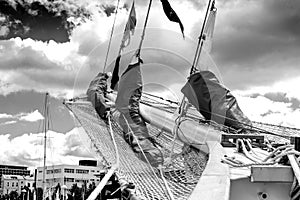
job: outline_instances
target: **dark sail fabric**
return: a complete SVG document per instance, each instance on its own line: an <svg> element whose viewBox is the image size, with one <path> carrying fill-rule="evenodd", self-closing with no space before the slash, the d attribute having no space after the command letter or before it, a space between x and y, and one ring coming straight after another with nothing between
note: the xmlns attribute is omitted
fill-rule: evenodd
<svg viewBox="0 0 300 200"><path fill-rule="evenodd" d="M87 99L92 103L96 110L98 114L101 118L105 120L107 119L106 114L106 113L109 109L109 105L106 104L105 99L106 94L107 90L107 83L108 75L105 73L99 73L91 82L88 89L86 93L87 95Z"/></svg>
<svg viewBox="0 0 300 200"><path fill-rule="evenodd" d="M220 124L223 124L238 130L241 129L250 128L246 125L251 125L251 121L244 115L237 103L236 98L232 95L230 91L221 84L213 73L209 71L202 71L191 75L188 81L184 86L181 91L187 98L191 104L195 106L202 115L208 120L212 120Z"/></svg>
<svg viewBox="0 0 300 200"><path fill-rule="evenodd" d="M176 13L172 8L169 2L167 1L169 0L161 0L161 1L165 14L169 20L175 22L179 23L181 31L183 35L184 38L184 27L180 19Z"/></svg>
<svg viewBox="0 0 300 200"><path fill-rule="evenodd" d="M124 137L127 143L130 144L133 150L141 160L146 161L146 160L142 152L143 151L147 159L153 167L157 167L158 165L163 163L163 158L161 152L157 147L154 141L149 135L148 130L146 124L144 120L141 116L139 110L139 105L142 93L142 78L140 66L141 60L138 58L136 58L135 62L129 65L125 72L122 75L120 80L116 102L116 107L120 112L119 123L122 128L124 133ZM133 134L129 131L132 130Z"/></svg>
<svg viewBox="0 0 300 200"><path fill-rule="evenodd" d="M110 87L113 91L115 88L115 87L117 84L119 80L119 67L120 63L121 55L119 55L116 60L114 69L113 70L111 81L111 85Z"/></svg>

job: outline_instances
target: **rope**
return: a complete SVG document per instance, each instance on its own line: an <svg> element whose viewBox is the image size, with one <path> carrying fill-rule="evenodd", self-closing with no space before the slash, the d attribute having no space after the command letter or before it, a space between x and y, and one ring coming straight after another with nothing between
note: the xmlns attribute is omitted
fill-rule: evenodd
<svg viewBox="0 0 300 200"><path fill-rule="evenodd" d="M152 0L150 0L147 12L146 18L144 24L143 31L141 36L141 40L140 41L139 46L136 53L137 57L140 58L140 53L144 39L146 28L149 16L151 6L152 2Z"/></svg>
<svg viewBox="0 0 300 200"><path fill-rule="evenodd" d="M221 162L224 163L231 165L233 167L249 167L254 166L261 165L265 166L272 165L276 164L276 162L259 162L255 163L243 164L236 164L231 162L226 159L221 159Z"/></svg>
<svg viewBox="0 0 300 200"><path fill-rule="evenodd" d="M120 158L118 148L114 137L113 132L111 121L111 114L108 114L108 118L109 130L113 143L115 148L116 154L116 167L119 168L120 164Z"/></svg>
<svg viewBox="0 0 300 200"><path fill-rule="evenodd" d="M156 174L152 166L146 156L138 141L138 140L131 128L127 120L123 114L122 115L123 119L125 120L126 124L128 127L132 135L136 141L138 145L139 149L140 149L145 159L149 165L151 170L156 178L157 178L158 181L159 179Z"/></svg>
<svg viewBox="0 0 300 200"><path fill-rule="evenodd" d="M110 38L106 54L105 61L103 69L103 74L105 71L107 62L108 56L110 50L111 42L114 30L115 24L116 19L118 11L120 0L118 0L116 9L116 13L115 13L113 25L111 31Z"/></svg>
<svg viewBox="0 0 300 200"><path fill-rule="evenodd" d="M166 188L171 200L175 200L175 199L171 191L165 178L163 172L163 168L160 166L159 168L161 176Z"/></svg>

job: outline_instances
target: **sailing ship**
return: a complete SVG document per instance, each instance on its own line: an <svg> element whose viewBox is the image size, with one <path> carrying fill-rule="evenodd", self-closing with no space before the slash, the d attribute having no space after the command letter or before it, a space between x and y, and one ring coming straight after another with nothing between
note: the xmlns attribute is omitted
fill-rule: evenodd
<svg viewBox="0 0 300 200"><path fill-rule="evenodd" d="M216 12L214 0L209 0L205 18L197 46L188 81L182 90L184 97L180 103L154 94L142 92L142 81L140 70L142 63L141 54L143 41L152 0L150 0L140 43L129 66L122 74L121 78L118 77L119 63L122 50L136 23L134 19L135 13L133 4L125 30L124 35L114 70L111 84L113 90L118 85L117 91L107 89L107 81L109 77L105 71L98 74L91 84L87 93L87 97L76 98L63 102L85 130L94 145L95 150L103 158L107 168L107 173L88 199L94 200L104 187L111 176L116 175L119 181L122 199L146 199L165 200L169 199L210 200L265 200L269 199L276 200L299 199L300 167L295 155L299 155L299 140L296 136L300 133L298 129L250 121L242 112L230 91L220 84L215 75L211 71L197 69L200 56L205 46L209 36L209 25L213 24L212 18ZM169 19L178 23L183 33L183 27L178 17L167 0L162 0L163 7Z"/></svg>

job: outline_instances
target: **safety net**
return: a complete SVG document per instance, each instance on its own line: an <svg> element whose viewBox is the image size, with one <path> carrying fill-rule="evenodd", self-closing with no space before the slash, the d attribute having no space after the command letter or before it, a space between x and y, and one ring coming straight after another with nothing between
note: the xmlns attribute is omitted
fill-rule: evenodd
<svg viewBox="0 0 300 200"><path fill-rule="evenodd" d="M143 161L138 158L124 139L122 130L117 119L119 114L116 110L112 110L112 121L111 119L112 135L109 129L109 125L99 118L92 104L83 98L64 103L72 112L79 123L85 130L94 146L95 150L104 160L106 166L113 166L119 159L119 165L116 173L119 179L123 179L134 184L136 188L137 195L144 199L154 199L158 200L175 199L187 199L190 195L198 182L207 162L207 155L188 145L186 145L176 139L172 133L166 132L148 124L147 126L150 136L155 139L163 154L164 159L169 161L160 170ZM176 106L169 102L158 101L154 99L144 97L141 103L150 104L163 109L168 112L173 112ZM116 145L113 144L115 140Z"/></svg>
<svg viewBox="0 0 300 200"><path fill-rule="evenodd" d="M80 98L64 103L70 110L79 124L84 128L90 139L96 151L103 159L106 166L112 166L119 160L118 168L116 173L119 179L123 179L134 184L136 188L136 194L143 199L188 199L200 178L206 164L208 157L205 153L201 152L187 144L182 143L173 133L167 132L151 125L147 125L150 136L156 140L163 154L164 159L169 161L163 167L161 171L138 158L124 139L122 129L118 123L118 111L112 110L112 115L111 126L113 131L111 135L109 125L99 118L92 104L84 98ZM248 128L252 134L266 135L265 139L278 143L289 143L291 137L300 136L300 131L299 129L257 122L252 122L252 126ZM154 107L173 114L178 107L179 103L159 97L144 93L142 97L141 104ZM232 133L239 133L227 126L218 124L213 121L204 119L195 107L189 105L188 111L185 115L185 119L194 121L211 126L223 134Z"/></svg>

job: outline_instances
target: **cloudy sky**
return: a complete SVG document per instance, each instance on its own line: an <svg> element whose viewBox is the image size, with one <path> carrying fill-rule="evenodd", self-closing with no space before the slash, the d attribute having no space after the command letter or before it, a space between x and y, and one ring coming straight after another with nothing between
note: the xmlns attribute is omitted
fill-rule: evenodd
<svg viewBox="0 0 300 200"><path fill-rule="evenodd" d="M0 159L6 164L15 164L31 166L38 166L42 164L42 140L43 104L46 92L51 93L50 106L51 122L48 145L49 164L60 163L77 164L79 157L96 157L85 142L84 130L75 126L73 119L62 104L63 99L72 97L84 93L90 81L98 72L103 70L105 56L117 1L109 0L98 1L94 0L69 0L39 1L29 0L7 1L0 1L0 150ZM300 128L300 93L298 87L300 80L300 1L288 0L215 0L218 10L211 54L204 54L202 66L213 70L228 88L234 92L242 109L249 118L253 120ZM153 0L148 26L142 52L145 89L149 92L173 94L173 98L180 98L180 90L186 79L194 54L204 15L207 0L168 0L184 25L186 38L183 40L178 24L169 21L164 14L159 0ZM117 54L122 34L132 0L121 0L106 70L112 71L113 61ZM132 52L137 48L146 11L148 0L136 0L137 28L129 46L124 53L121 64L124 69L128 63Z"/></svg>

